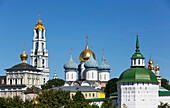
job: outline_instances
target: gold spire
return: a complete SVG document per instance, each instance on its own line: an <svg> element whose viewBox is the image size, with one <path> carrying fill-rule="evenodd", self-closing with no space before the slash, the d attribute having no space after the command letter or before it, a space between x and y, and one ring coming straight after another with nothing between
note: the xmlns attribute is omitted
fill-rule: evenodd
<svg viewBox="0 0 170 108"><path fill-rule="evenodd" d="M154 67L153 62L151 56L151 52L150 54L150 59L148 63L148 68L152 70L154 70Z"/></svg>
<svg viewBox="0 0 170 108"><path fill-rule="evenodd" d="M89 49L88 44L88 35L86 35L86 47L84 51L80 54L79 59L80 62L85 62L89 59L91 54L92 54L94 59L96 59L95 54Z"/></svg>
<svg viewBox="0 0 170 108"><path fill-rule="evenodd" d="M28 57L28 56L25 51L25 43L23 43L23 52L20 56L20 57L22 61L22 63L26 63L26 61Z"/></svg>
<svg viewBox="0 0 170 108"><path fill-rule="evenodd" d="M159 71L158 60L155 68L156 71Z"/></svg>
<svg viewBox="0 0 170 108"><path fill-rule="evenodd" d="M38 23L37 23L35 28L33 29L41 29L39 30L43 29L44 30L45 29L43 23L42 25L42 21L40 19L40 13L39 15L39 19Z"/></svg>

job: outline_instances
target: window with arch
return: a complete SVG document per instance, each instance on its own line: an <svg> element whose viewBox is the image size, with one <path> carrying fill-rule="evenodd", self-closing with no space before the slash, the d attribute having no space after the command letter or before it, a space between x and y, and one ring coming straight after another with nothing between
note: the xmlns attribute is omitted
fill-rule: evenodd
<svg viewBox="0 0 170 108"><path fill-rule="evenodd" d="M88 78L90 78L89 75L89 71L88 74Z"/></svg>
<svg viewBox="0 0 170 108"><path fill-rule="evenodd" d="M92 74L92 80L94 76L94 75L93 71Z"/></svg>
<svg viewBox="0 0 170 108"><path fill-rule="evenodd" d="M95 94L93 92L93 97L95 97Z"/></svg>
<svg viewBox="0 0 170 108"><path fill-rule="evenodd" d="M134 59L134 65L136 65L136 59Z"/></svg>
<svg viewBox="0 0 170 108"><path fill-rule="evenodd" d="M140 59L138 59L138 63L140 66Z"/></svg>
<svg viewBox="0 0 170 108"><path fill-rule="evenodd" d="M42 64L46 63L45 62L44 58L43 60L42 58Z"/></svg>
<svg viewBox="0 0 170 108"><path fill-rule="evenodd" d="M37 66L37 57L34 61L35 67Z"/></svg>
<svg viewBox="0 0 170 108"><path fill-rule="evenodd" d="M12 85L12 79L10 79L10 85Z"/></svg>
<svg viewBox="0 0 170 108"><path fill-rule="evenodd" d="M104 80L106 80L106 74L104 74Z"/></svg>
<svg viewBox="0 0 170 108"><path fill-rule="evenodd" d="M22 85L22 79L21 77L20 82Z"/></svg>
<svg viewBox="0 0 170 108"><path fill-rule="evenodd" d="M15 79L15 83L17 86L17 79Z"/></svg>
<svg viewBox="0 0 170 108"><path fill-rule="evenodd" d="M89 97L91 97L91 93L89 93Z"/></svg>

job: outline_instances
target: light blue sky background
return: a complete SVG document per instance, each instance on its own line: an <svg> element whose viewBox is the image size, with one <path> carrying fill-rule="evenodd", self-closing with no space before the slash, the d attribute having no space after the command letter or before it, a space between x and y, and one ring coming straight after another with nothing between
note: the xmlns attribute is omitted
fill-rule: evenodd
<svg viewBox="0 0 170 108"><path fill-rule="evenodd" d="M49 52L49 58L50 78L52 78L55 68L59 78L64 78L64 72L63 65L68 59L71 47L73 50L73 59L78 65L79 61L79 55L85 48L85 40L86 32L89 36L89 46L92 46L98 62L100 62L102 57L102 49L105 48L105 57L107 61L111 66L111 78L118 77L125 70L130 67L130 58L135 52L136 31L139 35L141 52L147 60L145 60L146 66L151 52L155 67L157 59L160 67L160 75L164 78L170 79L170 16L170 0L123 0L119 1L109 0L48 0L31 0L27 1L23 0L1 0L0 3L0 75L5 75L4 69L9 68L21 62L19 57L23 49L23 42L26 42L26 53L30 55L30 49L32 49L33 30L38 20L38 15L41 14L41 19L46 28L47 48Z"/></svg>

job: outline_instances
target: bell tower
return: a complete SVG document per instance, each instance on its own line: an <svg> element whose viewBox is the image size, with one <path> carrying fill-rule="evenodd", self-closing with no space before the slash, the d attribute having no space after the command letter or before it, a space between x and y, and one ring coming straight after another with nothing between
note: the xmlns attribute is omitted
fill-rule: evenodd
<svg viewBox="0 0 170 108"><path fill-rule="evenodd" d="M35 67L40 70L42 70L43 75L42 77L41 84L42 84L46 83L49 79L49 75L48 60L48 50L46 49L46 45L45 30L44 25L43 25L41 20L40 19L40 14L39 16L39 20L34 29L33 45L33 49L31 51L30 57L30 61L31 65Z"/></svg>

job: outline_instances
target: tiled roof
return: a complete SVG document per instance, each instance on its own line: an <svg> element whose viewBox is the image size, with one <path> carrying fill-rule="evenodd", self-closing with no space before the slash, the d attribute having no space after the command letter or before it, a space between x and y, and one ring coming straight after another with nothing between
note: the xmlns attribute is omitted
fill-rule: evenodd
<svg viewBox="0 0 170 108"><path fill-rule="evenodd" d="M22 63L18 64L8 69L4 69L8 71L11 70L28 70L37 71L41 71L39 70L35 67L33 67L33 66L26 63Z"/></svg>

